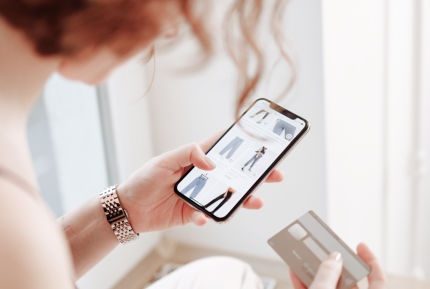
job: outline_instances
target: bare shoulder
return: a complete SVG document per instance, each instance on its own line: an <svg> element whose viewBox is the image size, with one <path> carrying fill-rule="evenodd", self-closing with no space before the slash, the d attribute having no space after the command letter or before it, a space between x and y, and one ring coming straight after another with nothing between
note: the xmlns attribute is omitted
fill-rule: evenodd
<svg viewBox="0 0 430 289"><path fill-rule="evenodd" d="M0 288L25 288L66 289L73 288L71 259L67 244L55 219L43 203L36 200L26 192L0 179L0 226L1 230L0 245Z"/></svg>

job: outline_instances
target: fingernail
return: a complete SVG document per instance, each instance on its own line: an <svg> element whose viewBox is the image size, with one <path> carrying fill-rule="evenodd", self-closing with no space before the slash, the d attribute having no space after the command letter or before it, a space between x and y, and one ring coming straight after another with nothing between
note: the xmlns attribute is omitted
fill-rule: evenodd
<svg viewBox="0 0 430 289"><path fill-rule="evenodd" d="M338 262L342 261L342 258L341 253L337 252L332 252L328 257L329 260L332 260Z"/></svg>

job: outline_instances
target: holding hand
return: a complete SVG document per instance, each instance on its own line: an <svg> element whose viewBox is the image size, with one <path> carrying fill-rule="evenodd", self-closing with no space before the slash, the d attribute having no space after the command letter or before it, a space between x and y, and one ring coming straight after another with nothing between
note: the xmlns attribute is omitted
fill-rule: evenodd
<svg viewBox="0 0 430 289"><path fill-rule="evenodd" d="M140 169L131 176L125 183L120 185L117 189L121 204L128 212L130 222L133 228L137 232L146 232L166 229L174 226L186 224L192 222L198 225L204 225L207 221L206 216L201 212L194 209L175 194L174 189L175 184L193 165L204 170L211 170L216 167L211 160L205 155L204 151L207 151L220 136L219 134L199 144L191 144L163 154L150 160ZM263 201L258 197L250 195L242 206L248 209L260 209L263 205ZM282 181L283 177L282 173L275 169L269 176L266 181L269 182L278 182Z"/></svg>
<svg viewBox="0 0 430 289"><path fill-rule="evenodd" d="M309 289L335 289L341 275L342 269L342 260L339 253L332 253L326 260L322 262L316 275L314 280ZM362 243L357 246L357 255L369 266L371 271L369 275L368 274L369 289L388 289L385 275L375 256L365 244ZM306 289L306 287L294 273L290 271L292 282L295 289ZM357 286L352 288L358 288Z"/></svg>

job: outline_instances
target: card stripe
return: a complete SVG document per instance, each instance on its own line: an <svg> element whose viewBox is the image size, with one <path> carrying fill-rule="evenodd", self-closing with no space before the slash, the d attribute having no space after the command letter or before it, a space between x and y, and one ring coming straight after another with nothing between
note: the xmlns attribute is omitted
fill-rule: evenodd
<svg viewBox="0 0 430 289"><path fill-rule="evenodd" d="M310 236L303 241L306 246L317 256L320 261L322 261L327 258L328 255Z"/></svg>

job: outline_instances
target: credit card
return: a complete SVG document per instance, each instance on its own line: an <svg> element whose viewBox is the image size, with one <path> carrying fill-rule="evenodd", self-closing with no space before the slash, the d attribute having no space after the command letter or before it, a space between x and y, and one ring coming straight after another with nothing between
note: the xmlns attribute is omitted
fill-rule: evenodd
<svg viewBox="0 0 430 289"><path fill-rule="evenodd" d="M312 211L305 214L268 240L269 244L286 263L305 285L309 287L313 280L320 264L329 254L335 251L341 253L343 261L343 269L341 277L338 284L337 289L350 289L359 281L370 273L368 265L358 256Z"/></svg>

